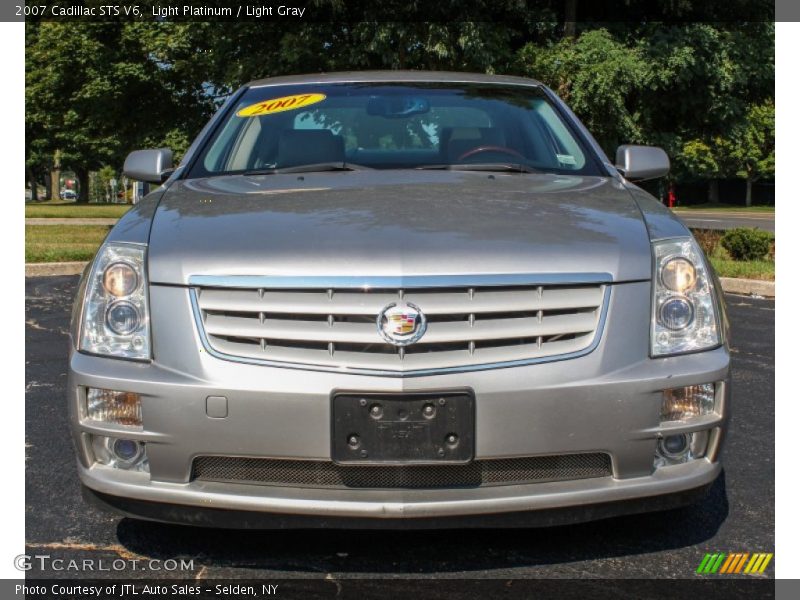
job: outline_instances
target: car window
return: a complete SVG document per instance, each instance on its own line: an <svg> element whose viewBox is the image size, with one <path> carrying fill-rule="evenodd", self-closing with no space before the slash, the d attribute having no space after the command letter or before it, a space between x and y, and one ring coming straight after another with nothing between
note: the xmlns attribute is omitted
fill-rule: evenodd
<svg viewBox="0 0 800 600"><path fill-rule="evenodd" d="M584 166L586 158L579 146L551 105L542 100L534 102L531 118L540 120L546 132L546 139L550 142L557 161L564 169L579 169Z"/></svg>
<svg viewBox="0 0 800 600"><path fill-rule="evenodd" d="M583 145L540 89L534 86L446 84L350 84L270 86L249 89L244 93L192 168L189 177L273 169L322 163L348 163L371 168L414 168L475 163L486 164L519 164L537 170L562 173L598 174Z"/></svg>
<svg viewBox="0 0 800 600"><path fill-rule="evenodd" d="M346 150L353 151L359 149L385 150L422 149L438 150L440 146L442 129L446 127L492 127L491 119L487 113L477 109L461 107L434 107L424 115L417 115L402 119L390 119L368 115L359 107L345 109L329 108L319 108L300 112L294 119L293 128L298 129L329 129L333 134L343 136Z"/></svg>

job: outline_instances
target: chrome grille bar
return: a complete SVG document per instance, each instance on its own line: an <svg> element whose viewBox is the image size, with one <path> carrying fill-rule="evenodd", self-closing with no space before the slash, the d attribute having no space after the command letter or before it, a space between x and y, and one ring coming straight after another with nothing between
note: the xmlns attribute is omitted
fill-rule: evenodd
<svg viewBox="0 0 800 600"><path fill-rule="evenodd" d="M398 300L398 293L338 291L313 292L303 291L243 290L202 288L202 304L205 310L302 314L376 315L387 303ZM403 297L405 301L424 306L426 315L451 314L465 311L469 313L489 313L493 312L547 310L599 306L602 302L602 287L594 287L565 289L550 288L546 297L540 297L538 288L524 291L495 291L490 288L470 295L468 289L461 293L447 292L433 294L406 292Z"/></svg>
<svg viewBox="0 0 800 600"><path fill-rule="evenodd" d="M309 288L306 279L295 280L295 286L246 288L227 278L216 280L217 286L194 286L189 290L201 340L212 355L231 360L326 370L342 370L392 376L409 376L456 370L502 367L544 360L561 360L591 351L599 339L610 289L598 274L594 283L578 283L540 284L530 275L526 285L514 284L522 276L515 276L504 286L498 278L483 286L476 283L461 288L441 285L440 277L427 277L428 287L388 289L376 287L374 278L361 279L361 286ZM427 331L417 342L402 349L386 342L377 331L376 318L385 306L400 300L418 305L427 317ZM248 281L264 283L263 279L247 277ZM200 278L206 285L212 281L206 277ZM336 283L326 277L324 284Z"/></svg>

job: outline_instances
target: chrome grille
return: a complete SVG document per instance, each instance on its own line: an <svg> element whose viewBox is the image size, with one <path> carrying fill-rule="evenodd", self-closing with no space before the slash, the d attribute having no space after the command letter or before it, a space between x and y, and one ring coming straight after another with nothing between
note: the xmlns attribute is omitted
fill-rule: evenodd
<svg viewBox="0 0 800 600"><path fill-rule="evenodd" d="M610 456L602 453L579 454L482 460L463 465L357 466L341 466L329 461L293 460L216 456L199 456L193 462L192 480L213 481L296 487L383 489L433 489L514 485L604 477L612 475Z"/></svg>
<svg viewBox="0 0 800 600"><path fill-rule="evenodd" d="M608 286L598 283L577 285L534 285L455 287L415 287L411 289L393 289L364 286L357 288L254 288L194 286L191 291L197 321L209 349L221 357L261 362L308 365L323 368L405 373L536 360L575 354L589 349L595 340L604 310ZM383 308L399 300L417 305L427 316L427 329L422 338L410 346L398 347L384 341L377 330L376 319Z"/></svg>

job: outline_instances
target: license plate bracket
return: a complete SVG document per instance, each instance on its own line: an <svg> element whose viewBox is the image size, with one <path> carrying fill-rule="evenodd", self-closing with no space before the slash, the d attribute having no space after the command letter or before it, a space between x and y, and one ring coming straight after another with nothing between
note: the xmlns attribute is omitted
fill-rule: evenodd
<svg viewBox="0 0 800 600"><path fill-rule="evenodd" d="M339 464L462 464L470 462L474 455L475 405L473 392L462 391L386 394L347 392L333 394L332 401L332 459Z"/></svg>

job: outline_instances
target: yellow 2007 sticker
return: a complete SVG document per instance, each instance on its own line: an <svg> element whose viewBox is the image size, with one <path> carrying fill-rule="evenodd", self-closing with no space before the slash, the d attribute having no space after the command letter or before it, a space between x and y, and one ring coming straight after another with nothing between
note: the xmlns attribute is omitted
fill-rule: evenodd
<svg viewBox="0 0 800 600"><path fill-rule="evenodd" d="M243 117L254 117L302 108L322 101L326 98L326 94L316 93L307 93L287 96L263 101L251 105L239 110L236 116Z"/></svg>

